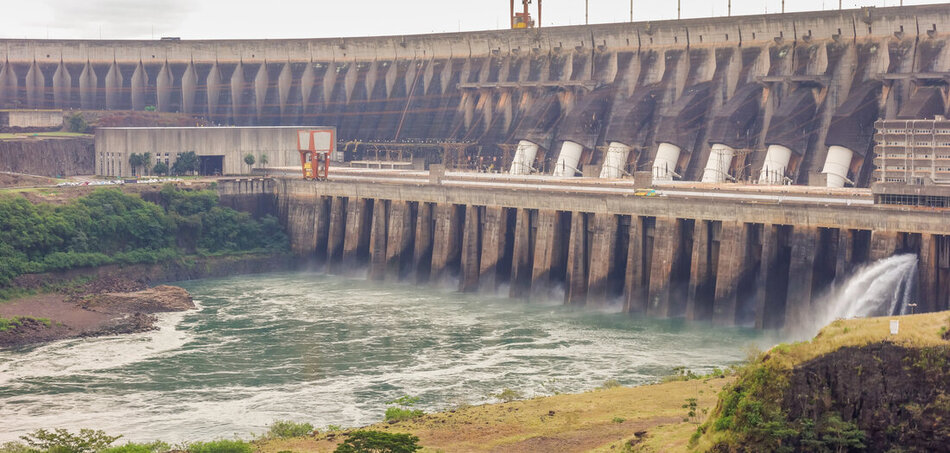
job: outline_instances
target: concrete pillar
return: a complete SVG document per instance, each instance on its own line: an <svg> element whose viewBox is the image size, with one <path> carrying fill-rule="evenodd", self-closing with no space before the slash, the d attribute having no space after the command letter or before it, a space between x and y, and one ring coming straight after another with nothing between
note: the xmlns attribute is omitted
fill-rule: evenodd
<svg viewBox="0 0 950 453"><path fill-rule="evenodd" d="M292 200L289 209L290 214L289 218L291 222L288 229L290 234L291 249L293 253L299 256L308 256L316 250L316 237L317 205L301 200Z"/></svg>
<svg viewBox="0 0 950 453"><path fill-rule="evenodd" d="M853 248L854 234L852 230L848 229L839 229L838 242L836 261L836 277L840 282L849 275L853 266Z"/></svg>
<svg viewBox="0 0 950 453"><path fill-rule="evenodd" d="M553 263L555 230L557 215L556 211L546 210L539 210L537 214L537 228L534 239L534 251L531 284L531 296L546 295L551 286L551 268Z"/></svg>
<svg viewBox="0 0 950 453"><path fill-rule="evenodd" d="M407 260L405 258L409 252L409 248L413 238L415 220L409 207L409 203L405 201L394 201L390 201L389 210L388 235L386 254L386 269L387 279L398 280L405 274L406 269L403 269Z"/></svg>
<svg viewBox="0 0 950 453"><path fill-rule="evenodd" d="M647 312L650 316L665 317L670 316L670 283L672 270L677 251L677 243L680 236L680 225L676 218L660 217L656 219L656 226L654 238L654 245L650 278Z"/></svg>
<svg viewBox="0 0 950 453"><path fill-rule="evenodd" d="M931 234L922 234L921 239L919 259L918 267L919 295L916 301L918 305L915 311L919 313L926 312L932 312L937 310L938 289L937 258L936 242L935 235Z"/></svg>
<svg viewBox="0 0 950 453"><path fill-rule="evenodd" d="M370 238L370 246L369 253L370 257L369 276L370 280L384 280L386 274L387 264L387 248L388 230L387 226L389 218L388 205L390 201L384 200L375 200L374 205Z"/></svg>
<svg viewBox="0 0 950 453"><path fill-rule="evenodd" d="M433 238L432 264L430 277L432 281L438 281L445 277L448 266L458 260L461 251L459 247L459 238L461 231L460 219L455 204L437 204L434 210L434 216L435 228Z"/></svg>
<svg viewBox="0 0 950 453"><path fill-rule="evenodd" d="M721 228L720 252L718 261L715 292L712 317L714 323L718 325L731 325L735 323L738 298L739 283L746 270L748 256L747 245L748 239L746 226L739 222L723 222Z"/></svg>
<svg viewBox="0 0 950 453"><path fill-rule="evenodd" d="M641 313L646 311L646 288L643 282L645 273L648 273L648 269L644 269L644 218L639 216L632 216L629 231L629 243L624 286L624 311Z"/></svg>
<svg viewBox="0 0 950 453"><path fill-rule="evenodd" d="M589 272L587 298L589 304L601 305L607 302L608 281L615 259L617 244L616 232L618 219L615 214L594 214L591 232L591 237L589 263Z"/></svg>
<svg viewBox="0 0 950 453"><path fill-rule="evenodd" d="M498 264L505 251L507 219L504 208L497 206L488 206L483 209L481 220L481 255L479 259L479 285L481 289L494 290L497 285Z"/></svg>
<svg viewBox="0 0 950 453"><path fill-rule="evenodd" d="M343 252L344 237L346 229L346 198L338 197L334 197L331 201L329 220L329 225L327 243L327 256L328 270L333 268L334 264L339 263L342 258Z"/></svg>
<svg viewBox="0 0 950 453"><path fill-rule="evenodd" d="M358 198L351 198L347 204L346 225L342 260L342 264L345 270L348 270L359 265L358 253L361 243L361 238L365 234L363 230L366 222L368 203L366 199Z"/></svg>
<svg viewBox="0 0 950 453"><path fill-rule="evenodd" d="M579 212L572 213L569 241L567 276L565 302L572 304L584 304L587 298L589 273L588 218L590 214Z"/></svg>
<svg viewBox="0 0 950 453"><path fill-rule="evenodd" d="M530 210L524 209L518 209L516 215L516 222L513 247L512 268L510 280L510 297L519 298L527 296L530 289L531 283L533 256L533 248L531 242L531 228L532 230Z"/></svg>
<svg viewBox="0 0 950 453"><path fill-rule="evenodd" d="M415 240L413 254L413 265L415 272L417 282L422 283L429 280L431 273L431 266L433 251L434 220L433 215L434 205L430 203L419 203L417 218L415 229Z"/></svg>
<svg viewBox="0 0 950 453"><path fill-rule="evenodd" d="M757 293L755 303L756 329L764 329L767 321L766 310L766 304L768 291L767 284L769 280L769 274L776 259L778 254L778 246L776 243L777 237L775 225L766 224L763 228L762 237L762 257L757 282Z"/></svg>
<svg viewBox="0 0 950 453"><path fill-rule="evenodd" d="M812 305L813 270L815 265L816 251L816 246L818 239L818 228L807 226L794 226L791 238L791 256L789 268L785 316L785 326L802 326L808 319L809 314L813 312Z"/></svg>
<svg viewBox="0 0 950 453"><path fill-rule="evenodd" d="M871 234L871 241L869 255L870 261L875 261L892 256L896 252L898 245L898 233L893 231L873 230Z"/></svg>
<svg viewBox="0 0 950 453"><path fill-rule="evenodd" d="M331 200L327 197L320 197L317 202L315 239L316 239L315 255L321 261L325 263L327 260L329 228L330 224L331 208Z"/></svg>
<svg viewBox="0 0 950 453"><path fill-rule="evenodd" d="M482 208L475 206L469 205L465 207L465 222L463 231L461 261L461 275L459 285L459 290L464 292L469 291L473 291L478 290L480 270L480 259L482 244L481 217L480 212Z"/></svg>
<svg viewBox="0 0 950 453"><path fill-rule="evenodd" d="M711 318L711 302L706 295L715 285L715 258L711 254L713 238L710 238L712 221L696 220L694 224L693 243L690 277L688 291L685 317L690 320L707 320Z"/></svg>

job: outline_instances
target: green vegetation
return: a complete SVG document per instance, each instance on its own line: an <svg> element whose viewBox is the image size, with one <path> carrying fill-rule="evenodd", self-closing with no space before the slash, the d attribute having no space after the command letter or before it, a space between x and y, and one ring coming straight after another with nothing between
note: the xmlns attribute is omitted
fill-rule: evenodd
<svg viewBox="0 0 950 453"><path fill-rule="evenodd" d="M615 379L610 379L606 381L598 388L601 389L610 389L620 387L621 385L619 381Z"/></svg>
<svg viewBox="0 0 950 453"><path fill-rule="evenodd" d="M200 160L194 151L188 151L183 153L179 153L176 158L176 160L170 169L172 174L180 176L182 175L191 174L199 170Z"/></svg>
<svg viewBox="0 0 950 453"><path fill-rule="evenodd" d="M52 431L40 429L21 437L29 447L29 450L56 453L95 453L103 450L123 436L110 436L101 430L81 429L76 435L64 429L59 428Z"/></svg>
<svg viewBox="0 0 950 453"><path fill-rule="evenodd" d="M143 172L147 172L150 167L152 158L150 152L146 152L141 154L135 153L130 154L129 159L129 163L132 169L133 173L139 176L142 176L141 173L136 172L136 169L141 168Z"/></svg>
<svg viewBox="0 0 950 453"><path fill-rule="evenodd" d="M509 388L504 388L499 394L492 395L506 403L514 401L522 398L522 395L517 391Z"/></svg>
<svg viewBox="0 0 950 453"><path fill-rule="evenodd" d="M307 436L313 433L314 429L313 425L309 423L300 423L287 420L276 420L269 426L269 430L265 437L268 438L290 438Z"/></svg>
<svg viewBox="0 0 950 453"><path fill-rule="evenodd" d="M124 445L114 447L110 447L100 451L99 453L164 453L172 450L172 447L167 443L159 441L148 443L136 443L130 442Z"/></svg>
<svg viewBox="0 0 950 453"><path fill-rule="evenodd" d="M186 451L189 453L251 453L255 450L252 445L246 442L239 440L218 440L206 442L196 442L188 445Z"/></svg>
<svg viewBox="0 0 950 453"><path fill-rule="evenodd" d="M152 169L152 174L163 176L168 174L169 170L169 166L163 161L158 161Z"/></svg>
<svg viewBox="0 0 950 453"><path fill-rule="evenodd" d="M347 439L335 449L335 453L412 453L421 449L422 447L418 445L419 438L411 434L395 433L390 433L372 430L357 430L347 435Z"/></svg>
<svg viewBox="0 0 950 453"><path fill-rule="evenodd" d="M388 401L387 404L394 404L395 406L387 407L384 417L384 421L392 421L396 422L405 421L424 415L424 411L411 408L419 402L419 398L406 395L391 401Z"/></svg>
<svg viewBox="0 0 950 453"><path fill-rule="evenodd" d="M168 185L160 193L160 206L116 189L99 189L87 196L64 205L33 204L21 197L0 197L0 287L6 286L18 275L108 264L155 263L179 257L185 254L214 254L259 251L280 251L288 249L288 240L276 219L268 216L256 221L248 214L219 206L217 195L214 191L184 191Z"/></svg>
<svg viewBox="0 0 950 453"><path fill-rule="evenodd" d="M0 332L16 329L22 326L25 321L33 321L41 323L48 327L52 325L51 320L47 318L39 318L28 316L16 316L11 318L6 318L0 317Z"/></svg>
<svg viewBox="0 0 950 453"><path fill-rule="evenodd" d="M846 421L832 406L831 393L814 396L825 409L814 414L791 417L782 404L796 368L809 361L848 347L856 348L877 345L892 345L902 347L911 352L903 359L905 371L916 369L929 379L940 379L948 370L947 346L936 326L942 321L937 314L901 316L901 336L890 336L888 327L889 317L836 321L826 327L811 341L777 345L765 353L761 353L736 370L737 378L734 384L725 387L719 395L719 402L709 419L697 429L690 443L698 451L800 451L831 452L862 451L867 448L867 435L855 421ZM908 421L889 427L888 439L900 439L904 432L917 432L914 404L903 405ZM942 391L935 400L923 407L918 408L917 412L935 413L950 412L950 404L941 401ZM853 371L860 376L863 367L857 366ZM871 360L883 360L876 355Z"/></svg>
<svg viewBox="0 0 950 453"><path fill-rule="evenodd" d="M243 161L248 165L249 173L251 172L251 169L255 162L255 158L254 158L253 154L249 153L244 156Z"/></svg>
<svg viewBox="0 0 950 453"><path fill-rule="evenodd" d="M67 118L66 123L68 131L74 133L86 134L90 132L91 128L83 116L79 113L73 113Z"/></svg>

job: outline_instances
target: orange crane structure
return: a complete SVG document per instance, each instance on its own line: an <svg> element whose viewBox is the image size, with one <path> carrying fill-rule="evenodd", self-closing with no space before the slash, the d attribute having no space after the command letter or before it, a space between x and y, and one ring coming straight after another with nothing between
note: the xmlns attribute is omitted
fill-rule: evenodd
<svg viewBox="0 0 950 453"><path fill-rule="evenodd" d="M511 28L516 29L533 28L535 24L534 20L532 20L529 10L529 6L532 0L522 0L523 12L515 12L515 0L510 0L510 14ZM538 7L537 18L537 25L540 29L541 23L541 4L542 0L537 0Z"/></svg>

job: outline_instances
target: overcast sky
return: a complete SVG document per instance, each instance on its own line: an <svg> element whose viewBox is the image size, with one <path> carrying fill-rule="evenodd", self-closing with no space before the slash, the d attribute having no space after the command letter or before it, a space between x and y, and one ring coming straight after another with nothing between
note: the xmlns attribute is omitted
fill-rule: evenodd
<svg viewBox="0 0 950 453"><path fill-rule="evenodd" d="M63 39L156 39L163 36L176 36L186 39L303 38L412 34L506 28L509 5L505 0L268 0L264 1L212 0L1 0L8 4L0 18L0 38ZM584 24L585 19L585 0L543 0L543 26ZM629 20L630 0L589 0L589 23L625 22ZM676 2L672 0L634 0L634 20L676 19ZM725 16L727 0L682 0L682 18ZM772 13L781 11L781 0L732 0L732 15ZM807 11L838 8L838 0L786 0L786 11ZM842 0L845 8L865 6L897 6L900 0ZM942 2L928 0L905 0L905 5ZM532 3L532 15L537 7Z"/></svg>

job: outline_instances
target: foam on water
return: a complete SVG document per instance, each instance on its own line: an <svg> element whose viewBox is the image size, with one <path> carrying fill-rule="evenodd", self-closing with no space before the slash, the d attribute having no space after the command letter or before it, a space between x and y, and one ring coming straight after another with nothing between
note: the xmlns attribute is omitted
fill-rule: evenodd
<svg viewBox="0 0 950 453"><path fill-rule="evenodd" d="M767 346L775 341L751 330L717 328L680 322L637 319L624 314L582 310L561 305L526 303L489 295L467 294L408 285L380 285L358 280L304 273L284 273L182 283L202 303L199 311L162 316L161 331L129 336L64 341L24 351L0 355L0 443L40 427L95 428L126 435L126 439L180 441L259 434L275 418L351 426L380 421L388 400L407 394L421 397L423 410L441 410L460 402L477 403L493 401L491 395L507 387L529 396L589 390L612 378L629 385L653 382L680 365L701 372L740 361L749 342Z"/></svg>

